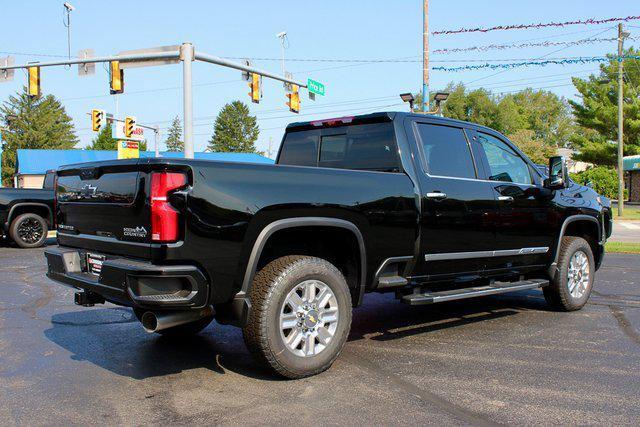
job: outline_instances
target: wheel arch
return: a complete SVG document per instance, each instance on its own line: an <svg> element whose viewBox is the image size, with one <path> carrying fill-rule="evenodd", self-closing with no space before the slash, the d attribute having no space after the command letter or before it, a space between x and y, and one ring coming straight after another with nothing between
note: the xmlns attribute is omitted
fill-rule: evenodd
<svg viewBox="0 0 640 427"><path fill-rule="evenodd" d="M576 215L572 215L566 218L563 223L559 234L555 251L554 258L549 270L549 275L553 278L557 272L557 265L561 246L562 238L566 236L571 236L582 237L586 239L590 245L596 262L596 266L599 266L602 255L598 249L603 245L603 231L597 218L589 215L581 214Z"/></svg>
<svg viewBox="0 0 640 427"><path fill-rule="evenodd" d="M364 239L358 227L353 223L349 221L335 218L323 217L297 217L278 220L270 223L262 229L254 243L250 254L248 260L243 278L240 294L247 295L251 287L252 282L257 270L262 254L270 239L273 235L280 231L302 227L326 227L346 230L354 235L356 240L358 249L359 267L357 282L357 300L354 301L355 305L359 304L363 296L365 287L367 270L366 252Z"/></svg>
<svg viewBox="0 0 640 427"><path fill-rule="evenodd" d="M25 213L33 213L42 216L47 222L48 226L52 228L53 220L53 216L51 208L47 204L43 203L31 202L21 202L13 205L9 210L7 217L6 223L7 227L10 226L12 221L18 216ZM41 215L41 213L45 213L45 216Z"/></svg>

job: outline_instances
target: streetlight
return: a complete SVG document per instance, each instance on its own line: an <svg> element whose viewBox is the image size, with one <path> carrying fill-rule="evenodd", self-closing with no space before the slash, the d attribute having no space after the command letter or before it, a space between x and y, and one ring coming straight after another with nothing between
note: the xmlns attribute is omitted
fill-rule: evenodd
<svg viewBox="0 0 640 427"><path fill-rule="evenodd" d="M68 47L68 59L71 60L71 29L70 16L71 12L75 10L74 6L67 2L66 1L63 5L64 8L66 13L66 23L64 20L63 23L67 29Z"/></svg>
<svg viewBox="0 0 640 427"><path fill-rule="evenodd" d="M284 77L285 73L285 48L286 50L285 43L286 39L288 41L287 37L287 33L286 31L282 31L275 36L280 39L281 43L281 50L282 70L282 74Z"/></svg>
<svg viewBox="0 0 640 427"><path fill-rule="evenodd" d="M414 112L414 103L415 99L412 93L408 92L410 93L403 93L399 95L403 101L404 102L408 102L410 107L410 111L413 112Z"/></svg>
<svg viewBox="0 0 640 427"><path fill-rule="evenodd" d="M434 97L434 98L436 105L436 110L433 112L442 116L442 114L440 104L445 101L446 101L449 95L449 93L443 92L437 92Z"/></svg>

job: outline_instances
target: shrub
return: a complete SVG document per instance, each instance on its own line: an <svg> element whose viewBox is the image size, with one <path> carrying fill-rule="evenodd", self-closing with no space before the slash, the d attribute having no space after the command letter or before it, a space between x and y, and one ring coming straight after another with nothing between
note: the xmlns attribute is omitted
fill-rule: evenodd
<svg viewBox="0 0 640 427"><path fill-rule="evenodd" d="M596 192L610 199L617 199L618 183L617 171L613 168L605 166L596 166L575 174L571 174L571 178L576 182L583 185L589 184Z"/></svg>

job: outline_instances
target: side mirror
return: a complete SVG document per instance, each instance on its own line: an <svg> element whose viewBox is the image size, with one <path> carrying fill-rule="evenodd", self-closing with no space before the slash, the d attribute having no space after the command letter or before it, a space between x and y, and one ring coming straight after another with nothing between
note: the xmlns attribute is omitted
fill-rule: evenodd
<svg viewBox="0 0 640 427"><path fill-rule="evenodd" d="M548 173L549 177L544 181L544 187L553 190L562 189L567 187L569 182L569 177L567 168L566 161L563 156L554 156L549 159L549 168Z"/></svg>

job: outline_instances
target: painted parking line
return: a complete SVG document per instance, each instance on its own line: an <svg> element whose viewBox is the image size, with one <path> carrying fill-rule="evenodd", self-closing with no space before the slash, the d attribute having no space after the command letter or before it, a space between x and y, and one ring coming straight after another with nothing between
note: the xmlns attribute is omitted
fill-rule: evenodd
<svg viewBox="0 0 640 427"><path fill-rule="evenodd" d="M617 223L617 225L618 225L631 230L640 230L640 225L634 223L622 222L623 221Z"/></svg>

